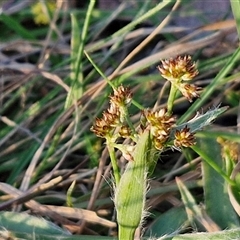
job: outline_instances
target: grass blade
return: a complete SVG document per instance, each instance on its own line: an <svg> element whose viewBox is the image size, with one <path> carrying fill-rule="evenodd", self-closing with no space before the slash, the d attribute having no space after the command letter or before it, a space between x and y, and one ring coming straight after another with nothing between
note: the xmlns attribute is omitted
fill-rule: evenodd
<svg viewBox="0 0 240 240"><path fill-rule="evenodd" d="M232 10L234 18L235 18L237 31L238 33L238 37L240 41L240 0L230 0Z"/></svg>

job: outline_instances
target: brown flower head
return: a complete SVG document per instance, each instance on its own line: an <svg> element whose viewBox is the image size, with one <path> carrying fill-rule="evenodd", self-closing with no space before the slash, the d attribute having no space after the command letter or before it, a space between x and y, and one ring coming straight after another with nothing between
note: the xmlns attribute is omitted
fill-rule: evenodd
<svg viewBox="0 0 240 240"><path fill-rule="evenodd" d="M110 104L112 104L118 106L120 108L122 106L126 106L130 104L132 99L132 93L129 89L122 86L122 85L118 87L118 88L114 90L114 94L110 96Z"/></svg>
<svg viewBox="0 0 240 240"><path fill-rule="evenodd" d="M175 123L175 118L171 116L167 115L167 110L165 109L161 109L158 111L144 110L144 116L145 116L148 123L150 124L154 131L151 131L154 133L155 131L160 133L160 135L164 135L168 133L170 129ZM152 134L154 135L156 134Z"/></svg>
<svg viewBox="0 0 240 240"><path fill-rule="evenodd" d="M98 118L95 120L95 124L89 129L93 132L98 136L104 138L111 135L116 127L119 126L120 122L119 117L120 119L120 114L118 108L113 107L115 106L110 106L107 110L103 112L103 116L102 118Z"/></svg>
<svg viewBox="0 0 240 240"><path fill-rule="evenodd" d="M130 136L130 130L123 126L125 113L126 109L124 108L131 102L132 98L132 92L128 89L121 86L114 90L114 94L110 97L110 104L109 108L105 111L103 113L102 118L97 118L94 125L91 127L91 131L92 131L98 136L104 138L111 138L112 141L115 141L120 134L123 137Z"/></svg>
<svg viewBox="0 0 240 240"><path fill-rule="evenodd" d="M193 97L194 98L198 98L200 95L199 96L199 91L203 88L199 87L195 86L197 85L191 84L187 84L181 83L183 84L179 84L179 89L183 95L184 96L190 101L188 102L192 102Z"/></svg>
<svg viewBox="0 0 240 240"><path fill-rule="evenodd" d="M119 130L119 135L124 138L129 138L132 134L131 129L127 126L126 125L122 126Z"/></svg>
<svg viewBox="0 0 240 240"><path fill-rule="evenodd" d="M166 109L162 109L158 111L156 111L144 110L144 115L150 128L150 130L154 140L155 146L157 149L161 150L168 138L170 134L170 131L172 127L175 123L175 118L168 115Z"/></svg>
<svg viewBox="0 0 240 240"><path fill-rule="evenodd" d="M184 128L180 130L176 130L175 135L174 145L177 147L188 147L193 146L196 142L195 143L195 138L194 134L190 132L190 130L186 125Z"/></svg>
<svg viewBox="0 0 240 240"><path fill-rule="evenodd" d="M110 96L110 104L113 108L117 108L118 109L120 114L119 115L119 119L121 123L124 123L127 109L125 108L131 103L132 99L132 92L127 88L126 88L121 85L116 89L114 90L114 94Z"/></svg>
<svg viewBox="0 0 240 240"><path fill-rule="evenodd" d="M158 150L160 150L160 151L164 149L165 145L166 141L167 142L169 135L160 135L157 137L153 138L155 148Z"/></svg>
<svg viewBox="0 0 240 240"><path fill-rule="evenodd" d="M93 132L99 137L106 138L111 132L113 128L109 125L107 121L106 121L102 118L96 118L95 123L95 124L89 129Z"/></svg>
<svg viewBox="0 0 240 240"><path fill-rule="evenodd" d="M196 68L195 63L191 61L191 56L187 55L185 56L178 56L175 58L171 58L168 60L161 60L162 65L157 67L159 70L162 76L166 79L172 82L176 82L187 81L191 80L198 74L198 70Z"/></svg>

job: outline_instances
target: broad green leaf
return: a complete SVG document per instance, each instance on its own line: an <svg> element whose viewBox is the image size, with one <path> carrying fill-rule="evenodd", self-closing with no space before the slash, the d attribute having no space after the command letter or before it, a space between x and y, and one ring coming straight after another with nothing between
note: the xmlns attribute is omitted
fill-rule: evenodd
<svg viewBox="0 0 240 240"><path fill-rule="evenodd" d="M0 212L0 224L1 228L10 231L26 233L33 234L33 233L38 234L49 234L56 235L54 234L70 235L70 233L62 229L56 225L51 222L48 221L43 218L39 218L25 213L9 212Z"/></svg>
<svg viewBox="0 0 240 240"><path fill-rule="evenodd" d="M187 215L185 210L182 206L178 208L173 208L162 214L154 220L154 221L148 228L144 235L146 237L160 237L165 235L179 232L183 229L189 224L187 219Z"/></svg>
<svg viewBox="0 0 240 240"><path fill-rule="evenodd" d="M181 194L182 200L184 204L188 218L194 228L195 226L195 221L196 223L200 223L207 231L215 231L220 230L218 226L205 214L203 209L201 209L199 205L196 202L194 198L190 192L184 184L180 179L181 178L176 178L176 182L179 188L179 190Z"/></svg>
<svg viewBox="0 0 240 240"><path fill-rule="evenodd" d="M221 149L219 144L215 140L206 137L202 137L199 141L198 149L202 149L198 153L203 159L202 165L203 175L203 180L204 196L207 214L223 229L237 227L239 226L239 221L237 216L230 202L227 190L227 183L225 179L224 170L224 165L221 154ZM222 172L217 172L212 166L213 163L220 168Z"/></svg>
<svg viewBox="0 0 240 240"><path fill-rule="evenodd" d="M238 227L237 229L221 231L217 232L207 233L199 233L187 234L179 235L172 237L162 238L158 240L228 240L239 239L240 237L240 230Z"/></svg>
<svg viewBox="0 0 240 240"><path fill-rule="evenodd" d="M91 235L88 236L84 235L74 235L68 236L61 234L56 234L54 235L48 234L30 233L25 233L15 232L4 230L0 230L0 236L2 240L8 239L21 240L97 240L95 239L102 240L116 240L118 239L114 237L110 237ZM12 237L10 238L6 238L6 236L8 237Z"/></svg>

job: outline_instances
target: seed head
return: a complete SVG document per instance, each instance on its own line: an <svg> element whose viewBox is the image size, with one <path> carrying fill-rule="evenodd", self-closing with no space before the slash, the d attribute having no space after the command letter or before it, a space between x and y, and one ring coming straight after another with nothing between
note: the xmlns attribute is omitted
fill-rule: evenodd
<svg viewBox="0 0 240 240"><path fill-rule="evenodd" d="M154 111L146 110L143 112L150 127L150 131L153 137L153 140L156 148L160 150L163 148L164 144L167 140L170 134L170 131L172 127L175 123L175 118L168 115L167 116L167 111L166 109L162 109L158 111Z"/></svg>
<svg viewBox="0 0 240 240"><path fill-rule="evenodd" d="M122 106L126 106L130 104L132 100L132 93L129 89L122 86L122 85L120 86L114 90L114 94L111 96L110 97L110 104L113 105L111 104L118 106L120 108Z"/></svg>
<svg viewBox="0 0 240 240"><path fill-rule="evenodd" d="M191 61L191 56L187 55L185 56L178 56L175 58L171 58L168 60L161 60L162 65L157 67L159 70L162 76L166 79L174 83L175 82L187 81L191 80L198 74L198 70L196 68L195 63Z"/></svg>
<svg viewBox="0 0 240 240"><path fill-rule="evenodd" d="M164 149L165 145L166 141L167 142L169 135L160 135L157 137L153 138L154 146L156 149L160 151Z"/></svg>
<svg viewBox="0 0 240 240"><path fill-rule="evenodd" d="M167 115L167 110L165 109L161 109L158 111L144 110L144 114L147 120L147 121L150 125L151 126L153 135L157 135L154 133L158 133L161 135L166 135L169 131L171 127L175 124L175 118L171 116Z"/></svg>
<svg viewBox="0 0 240 240"><path fill-rule="evenodd" d="M199 93L199 92L202 88L197 86L193 84L188 84L183 83L179 84L179 89L183 95L184 96L190 101L188 102L192 102L193 97L194 98L198 98L200 96Z"/></svg>
<svg viewBox="0 0 240 240"><path fill-rule="evenodd" d="M194 134L190 132L190 130L186 125L184 128L180 130L176 130L175 135L174 145L177 147L188 147L193 146L196 142L195 143L195 138Z"/></svg>
<svg viewBox="0 0 240 240"><path fill-rule="evenodd" d="M124 138L129 138L132 134L131 129L127 126L125 125L121 127L119 131L119 135Z"/></svg>
<svg viewBox="0 0 240 240"><path fill-rule="evenodd" d="M179 56L175 58L171 58L168 60L163 60L161 61L162 65L157 67L159 70L161 74L164 78L168 80L169 80L191 103L193 98L199 97L199 93L197 92L202 89L201 88L196 86L193 84L186 84L185 81L189 81L193 79L198 73L195 63L191 61L191 56L187 55L185 56Z"/></svg>
<svg viewBox="0 0 240 240"><path fill-rule="evenodd" d="M111 136L111 133L113 133L114 129L120 124L119 115L120 114L117 108L111 108L111 105L110 108L103 112L103 117L101 118L96 118L95 123L90 129L93 132L98 136L104 138L108 137L106 136Z"/></svg>
<svg viewBox="0 0 240 240"><path fill-rule="evenodd" d="M96 118L95 123L95 124L89 129L93 132L99 137L106 138L104 137L108 136L113 128L102 118Z"/></svg>

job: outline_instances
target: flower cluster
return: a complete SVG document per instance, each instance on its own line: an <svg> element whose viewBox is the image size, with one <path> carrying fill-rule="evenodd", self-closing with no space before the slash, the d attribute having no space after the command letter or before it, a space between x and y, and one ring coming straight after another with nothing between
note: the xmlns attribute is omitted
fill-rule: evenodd
<svg viewBox="0 0 240 240"><path fill-rule="evenodd" d="M101 138L105 138L109 141L113 143L120 137L127 138L133 138L133 132L131 128L125 123L126 111L126 107L131 103L132 99L132 93L129 89L122 86L120 86L116 89L114 89L114 94L110 96L110 105L108 109L103 112L102 117L95 120L95 124L91 127L91 131ZM172 143L176 148L183 147L187 147L191 146L195 144L195 139L193 134L187 126L181 130L176 130L175 132L174 139L169 139L174 127L176 122L174 117L168 114L167 109L161 109L158 111L153 111L146 108L143 112L146 124L142 126L142 130L148 128L151 133L155 148L159 150L163 150L165 146L169 146L169 142L174 142ZM124 153L123 149L119 145L119 149Z"/></svg>
<svg viewBox="0 0 240 240"><path fill-rule="evenodd" d="M91 131L92 131L98 136L104 138L112 139L112 142L116 142L114 141L120 136L125 138L130 136L131 135L131 131L128 126L125 125L125 107L131 103L132 97L132 92L127 88L123 88L125 87L121 86L114 90L114 94L110 96L110 104L109 108L105 111L104 110L102 118L97 118L94 125L91 127Z"/></svg>
<svg viewBox="0 0 240 240"><path fill-rule="evenodd" d="M161 150L163 149L164 145L168 139L169 137L172 126L175 124L175 118L172 117L167 115L166 113L167 113L166 109L162 109L158 111L154 111L146 110L143 112L148 124L150 128L151 135L153 136L154 146L155 144L156 149Z"/></svg>
<svg viewBox="0 0 240 240"><path fill-rule="evenodd" d="M162 65L157 67L163 77L169 81L180 90L183 95L184 95L191 103L193 98L199 97L199 93L197 92L202 89L201 88L194 85L195 84L189 84L185 82L193 79L198 73L195 63L191 61L191 56L187 55L188 56L177 56L176 58L172 58L167 60L161 60Z"/></svg>
<svg viewBox="0 0 240 240"><path fill-rule="evenodd" d="M39 1L33 5L31 9L32 13L34 16L34 22L37 24L41 24L45 25L49 23L50 19L49 18L46 14L43 8L43 4ZM50 0L46 1L46 6L51 13L56 9L56 2L54 1L48 1Z"/></svg>
<svg viewBox="0 0 240 240"><path fill-rule="evenodd" d="M126 107L130 105L132 100L132 93L129 89L124 87L122 85L115 89L114 90L114 94L110 96L110 108L111 106L118 109L119 113L119 115L121 123L123 123L125 118L126 112Z"/></svg>
<svg viewBox="0 0 240 240"><path fill-rule="evenodd" d="M195 137L194 135L186 125L184 128L180 130L176 130L175 135L174 146L178 148L181 147L189 147L195 145Z"/></svg>
<svg viewBox="0 0 240 240"><path fill-rule="evenodd" d="M143 110L145 111L143 113L146 119L147 124L146 125L150 130L151 134L154 144L155 148L159 150L163 150L172 140L170 137L176 122L175 118L167 114L167 110L166 109L162 109L158 111ZM175 148L184 147L189 147L195 144L195 139L194 134L190 132L190 129L185 126L186 127L180 130L176 130L174 135L174 139L173 143Z"/></svg>
<svg viewBox="0 0 240 240"><path fill-rule="evenodd" d="M146 129L150 131L150 135L154 146L157 150L163 151L166 147L173 147L178 149L182 147L189 147L195 144L195 138L189 127L187 126L180 128L176 126L176 120L172 115L172 111L169 111L171 106L166 109L162 109L155 111L147 109L143 110L143 114L145 122L144 124L140 124L140 128L135 128L129 118L128 111L128 107L132 101L132 93L129 89L122 86L119 86L110 97L110 105L108 109L104 111L101 118L97 118L91 129L96 135L102 138L105 138L108 144L112 144L112 147L117 148L122 152L126 159L131 160L131 153L133 152L134 146L132 145L124 146L118 142L116 143L119 137L132 139L136 144L141 137L141 133ZM185 82L192 80L198 73L194 63L191 62L191 56L179 56L174 59L162 60L162 66L158 68L163 77L170 81L175 87L175 91L180 90L185 97L190 101L195 97L199 97L198 90L201 89L194 85Z"/></svg>

